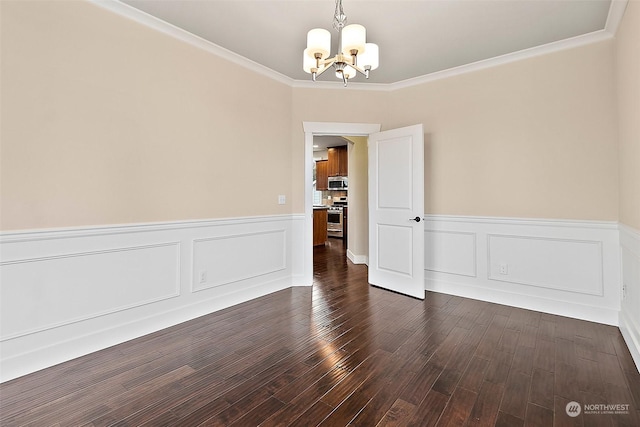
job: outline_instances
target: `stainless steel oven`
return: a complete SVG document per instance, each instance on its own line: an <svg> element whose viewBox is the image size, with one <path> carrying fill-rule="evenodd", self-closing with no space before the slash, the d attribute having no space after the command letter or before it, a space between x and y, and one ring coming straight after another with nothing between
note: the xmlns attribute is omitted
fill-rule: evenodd
<svg viewBox="0 0 640 427"><path fill-rule="evenodd" d="M342 206L332 206L328 208L327 215L327 233L329 237L336 237L343 238L343 210Z"/></svg>

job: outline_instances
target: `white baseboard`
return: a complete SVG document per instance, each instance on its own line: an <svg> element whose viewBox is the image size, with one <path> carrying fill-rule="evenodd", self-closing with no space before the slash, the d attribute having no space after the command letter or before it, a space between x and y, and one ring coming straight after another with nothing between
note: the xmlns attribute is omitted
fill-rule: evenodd
<svg viewBox="0 0 640 427"><path fill-rule="evenodd" d="M614 326L618 325L619 310L614 309L577 304L530 295L523 296L522 294L494 290L479 286L468 285L431 279L427 279L426 290L441 293L520 308L600 323Z"/></svg>
<svg viewBox="0 0 640 427"><path fill-rule="evenodd" d="M618 326L621 294L620 283L620 259L618 225L614 222L591 221L547 220L533 219L428 215L425 222L425 289L455 295Z"/></svg>
<svg viewBox="0 0 640 427"><path fill-rule="evenodd" d="M636 366L637 369L640 373L640 326L631 319L631 314L625 311L621 311L620 314L619 324L620 324L619 328Z"/></svg>
<svg viewBox="0 0 640 427"><path fill-rule="evenodd" d="M624 288L619 322L621 332L637 367L640 373L640 231L634 229L621 223L620 228L620 239L622 282Z"/></svg>
<svg viewBox="0 0 640 427"><path fill-rule="evenodd" d="M200 221L194 221L2 233L0 237L1 256L0 271L2 279L0 325L1 381L5 381L273 292L290 287L303 269L292 248L304 239L299 234L304 215L287 215Z"/></svg>
<svg viewBox="0 0 640 427"><path fill-rule="evenodd" d="M368 265L368 256L366 255L358 255L354 254L351 250L347 249L347 258L354 264L363 264Z"/></svg>

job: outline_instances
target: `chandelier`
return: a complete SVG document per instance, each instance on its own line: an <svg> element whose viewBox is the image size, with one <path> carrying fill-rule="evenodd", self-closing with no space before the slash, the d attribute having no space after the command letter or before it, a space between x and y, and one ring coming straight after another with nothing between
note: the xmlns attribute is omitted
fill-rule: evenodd
<svg viewBox="0 0 640 427"><path fill-rule="evenodd" d="M338 32L338 53L334 56L329 58L331 47L331 33L327 30L319 28L310 30L307 35L307 47L304 51L303 58L303 70L312 75L312 79L315 83L317 77L333 66L337 78L342 80L346 88L349 79L355 77L357 73L362 73L368 80L370 71L379 67L379 50L377 45L372 43L366 43L366 30L364 26L357 24L346 25L347 19L342 6L342 0L336 0L336 6L334 16L333 26Z"/></svg>

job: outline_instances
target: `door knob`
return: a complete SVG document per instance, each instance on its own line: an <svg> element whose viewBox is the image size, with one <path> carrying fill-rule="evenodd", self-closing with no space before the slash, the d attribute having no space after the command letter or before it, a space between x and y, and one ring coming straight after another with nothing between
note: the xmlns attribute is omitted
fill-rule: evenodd
<svg viewBox="0 0 640 427"><path fill-rule="evenodd" d="M416 218L411 218L408 220L412 221L419 222L421 221L421 218L418 216L414 217Z"/></svg>

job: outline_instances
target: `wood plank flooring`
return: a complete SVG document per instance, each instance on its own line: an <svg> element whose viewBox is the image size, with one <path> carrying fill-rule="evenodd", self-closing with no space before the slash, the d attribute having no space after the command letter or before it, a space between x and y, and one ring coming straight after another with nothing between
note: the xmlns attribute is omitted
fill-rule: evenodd
<svg viewBox="0 0 640 427"><path fill-rule="evenodd" d="M330 245L314 248L314 288L298 287L274 293L0 385L1 426L378 426L464 426L640 426L640 377L617 328L431 292L423 302L367 285L367 267L347 262L341 241L330 239ZM584 404L612 404L629 405L626 414L588 414ZM576 417L568 417L565 406L572 400L583 404L583 411Z"/></svg>

